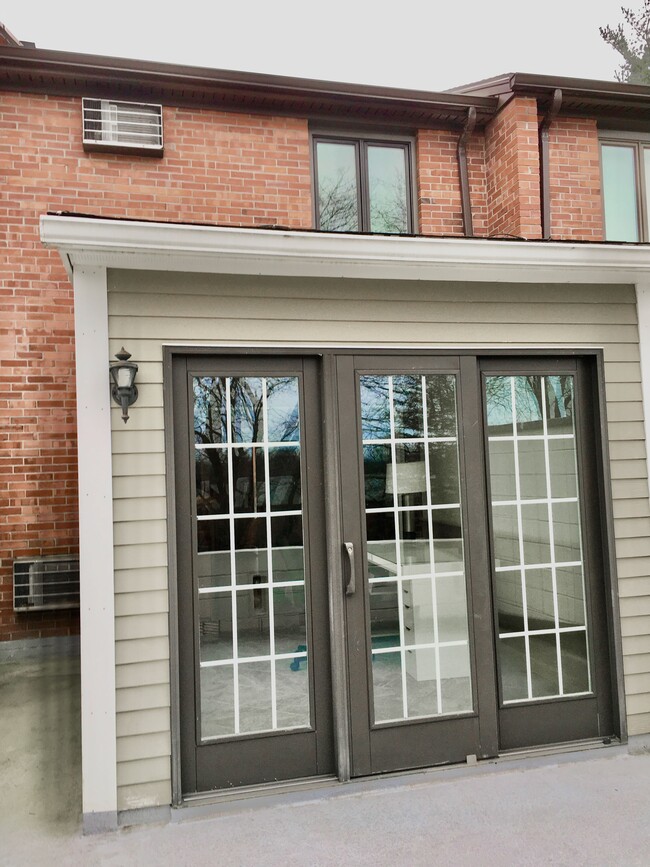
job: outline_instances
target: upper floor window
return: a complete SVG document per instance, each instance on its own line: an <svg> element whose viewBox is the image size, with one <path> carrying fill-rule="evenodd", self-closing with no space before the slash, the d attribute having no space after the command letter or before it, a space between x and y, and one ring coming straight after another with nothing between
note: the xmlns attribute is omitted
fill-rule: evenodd
<svg viewBox="0 0 650 867"><path fill-rule="evenodd" d="M411 143L403 141L386 141L358 138L314 136L314 155L317 228L324 231L341 232L368 232L404 234L413 232L411 184Z"/></svg>
<svg viewBox="0 0 650 867"><path fill-rule="evenodd" d="M602 141L601 146L602 174L605 227L605 236L607 240L636 242L649 240L649 227L650 223L647 193L650 189L650 142L627 140L617 141Z"/></svg>

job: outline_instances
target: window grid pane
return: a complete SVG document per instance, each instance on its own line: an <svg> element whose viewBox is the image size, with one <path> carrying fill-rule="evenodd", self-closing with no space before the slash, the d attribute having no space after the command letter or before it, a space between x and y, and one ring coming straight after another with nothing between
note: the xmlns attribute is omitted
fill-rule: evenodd
<svg viewBox="0 0 650 867"><path fill-rule="evenodd" d="M472 711L472 700L463 545L458 476L457 436L437 436L436 414L430 409L453 402L455 415L455 375L361 376L360 380L366 497L366 503L382 502L386 505L366 508L375 723L382 723ZM445 445L445 461L436 460L434 449L441 443ZM446 503L440 492L453 492L456 501Z"/></svg>
<svg viewBox="0 0 650 867"><path fill-rule="evenodd" d="M357 232L360 228L359 221L357 163L357 149L354 143L318 141L316 145L318 186L319 227L322 231L343 232Z"/></svg>
<svg viewBox="0 0 650 867"><path fill-rule="evenodd" d="M409 232L406 148L402 146L393 147L387 146L369 145L367 149L368 179L368 191L370 207L370 231L374 232L398 234Z"/></svg>
<svg viewBox="0 0 650 867"><path fill-rule="evenodd" d="M636 146L602 145L603 196L605 216L605 232L607 240L637 242L639 238L637 204Z"/></svg>
<svg viewBox="0 0 650 867"><path fill-rule="evenodd" d="M201 741L240 734L310 726L310 712L302 521L297 377L194 377L195 418L204 431L207 405L217 404L218 425L211 423L208 436L201 436L195 446L196 467L214 466L208 456L219 454L216 467L226 469L215 500L213 477L203 469L197 477L196 514L199 574L201 722ZM288 441L269 441L269 433L286 436ZM287 424L281 425L280 407L287 417ZM279 705L279 701L293 704L293 710ZM290 460L280 460L284 452ZM219 384L215 400L215 381Z"/></svg>
<svg viewBox="0 0 650 867"><path fill-rule="evenodd" d="M573 410L573 376L519 377L486 377L489 454L496 582L496 604L498 608L501 688L504 703L581 694L590 690L583 560ZM573 684L564 682L563 672L571 666L563 636L576 635L572 647L583 648L584 657L575 661L574 669L584 666L586 677L573 677ZM515 496L507 501L499 498L505 488L501 476L512 471ZM575 490L576 496L563 497L553 496L553 490ZM496 447L512 442L513 452ZM504 463L504 454L514 459ZM510 393L505 395L506 382Z"/></svg>

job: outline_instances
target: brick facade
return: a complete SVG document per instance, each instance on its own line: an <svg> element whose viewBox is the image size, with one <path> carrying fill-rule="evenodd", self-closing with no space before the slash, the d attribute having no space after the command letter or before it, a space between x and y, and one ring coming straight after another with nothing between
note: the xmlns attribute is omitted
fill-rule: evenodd
<svg viewBox="0 0 650 867"><path fill-rule="evenodd" d="M4 179L0 214L7 234L7 271L0 290L3 319L0 348L0 521L2 544L0 559L0 641L78 632L77 612L13 614L12 565L16 557L74 553L77 549L77 482L72 289L58 254L43 249L39 239L39 215L61 210L167 221L212 222L234 225L279 225L309 229L312 218L308 124L301 119L264 117L167 107L164 111L165 156L161 159L85 153L82 148L80 99L4 93L0 108L0 173Z"/></svg>
<svg viewBox="0 0 650 867"><path fill-rule="evenodd" d="M597 125L594 119L557 118L549 129L551 212L551 230L553 240L576 240L597 242L604 240L604 227L601 189L600 158Z"/></svg>
<svg viewBox="0 0 650 867"><path fill-rule="evenodd" d="M0 172L4 182L0 213L7 235L7 268L0 292L3 315L0 350L0 525L3 544L0 559L0 640L71 633L79 629L76 613L14 615L12 608L12 564L15 557L75 553L77 544L76 442L72 292L59 256L42 248L38 233L39 216L49 211L71 211L148 220L206 222L238 226L280 226L308 230L313 224L308 120L164 106L165 153L162 159L85 152L81 144L81 98L5 93L0 104ZM533 239L541 237L537 106L532 98L513 98L487 126L469 139L467 153L475 236L514 235ZM594 121L559 119L550 129L553 238L601 240L602 230L597 134ZM458 131L421 129L416 139L417 207L421 235L463 235L457 149Z"/></svg>
<svg viewBox="0 0 650 867"><path fill-rule="evenodd" d="M485 138L485 157L487 181L488 217L488 235L493 236L503 235L537 239L541 237L538 130L536 100L529 98L512 98L488 126Z"/></svg>
<svg viewBox="0 0 650 867"><path fill-rule="evenodd" d="M425 235L464 235L464 230L461 201L459 168L457 155L458 133L445 130L419 130L417 137L416 148L419 232ZM487 232L486 184L484 135L474 135L469 140L467 146L468 171L474 235L485 236Z"/></svg>

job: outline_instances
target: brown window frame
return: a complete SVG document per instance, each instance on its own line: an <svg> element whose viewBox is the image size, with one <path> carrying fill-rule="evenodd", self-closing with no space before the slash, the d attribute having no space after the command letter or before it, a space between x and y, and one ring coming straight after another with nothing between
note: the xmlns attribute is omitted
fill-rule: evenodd
<svg viewBox="0 0 650 867"><path fill-rule="evenodd" d="M357 187L357 207L359 227L351 234L382 234L411 235L417 233L416 213L414 206L416 199L414 160L415 148L415 139L411 136L403 136L385 134L377 135L370 133L347 133L323 131L312 131L311 147L314 223L316 230L321 231L320 219L317 148L319 143L353 144L355 148ZM367 152L369 146L382 147L401 147L405 155L405 182L407 201L407 231L398 233L374 232L370 226L370 207Z"/></svg>

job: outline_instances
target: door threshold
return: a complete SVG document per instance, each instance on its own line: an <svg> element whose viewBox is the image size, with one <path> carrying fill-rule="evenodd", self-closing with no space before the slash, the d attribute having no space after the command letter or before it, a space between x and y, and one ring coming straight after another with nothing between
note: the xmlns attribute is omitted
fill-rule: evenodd
<svg viewBox="0 0 650 867"><path fill-rule="evenodd" d="M524 748L519 748L504 750L499 753L498 759L503 761L540 756L556 756L569 753L577 753L589 750L606 749L624 746L619 738L612 736L607 738L600 737L568 742Z"/></svg>
<svg viewBox="0 0 650 867"><path fill-rule="evenodd" d="M595 758L594 753L608 750L611 757L627 754L629 748L617 738L611 738L610 743L604 743L602 738L574 742L506 751L493 758L480 759L476 762L466 762L390 772L371 776L358 777L342 783L335 775L320 776L207 792L186 796L180 805L172 809L170 821L174 823L206 818L223 813L280 805L335 796L355 795L404 786L418 786L430 783L517 769L522 770L565 763L585 761Z"/></svg>
<svg viewBox="0 0 650 867"><path fill-rule="evenodd" d="M181 803L175 809L180 811L191 809L193 813L203 807L211 807L237 803L243 800L266 798L275 798L279 796L316 791L320 789L334 785L340 785L338 778L334 775L324 775L277 782L252 785L205 792L184 796Z"/></svg>

